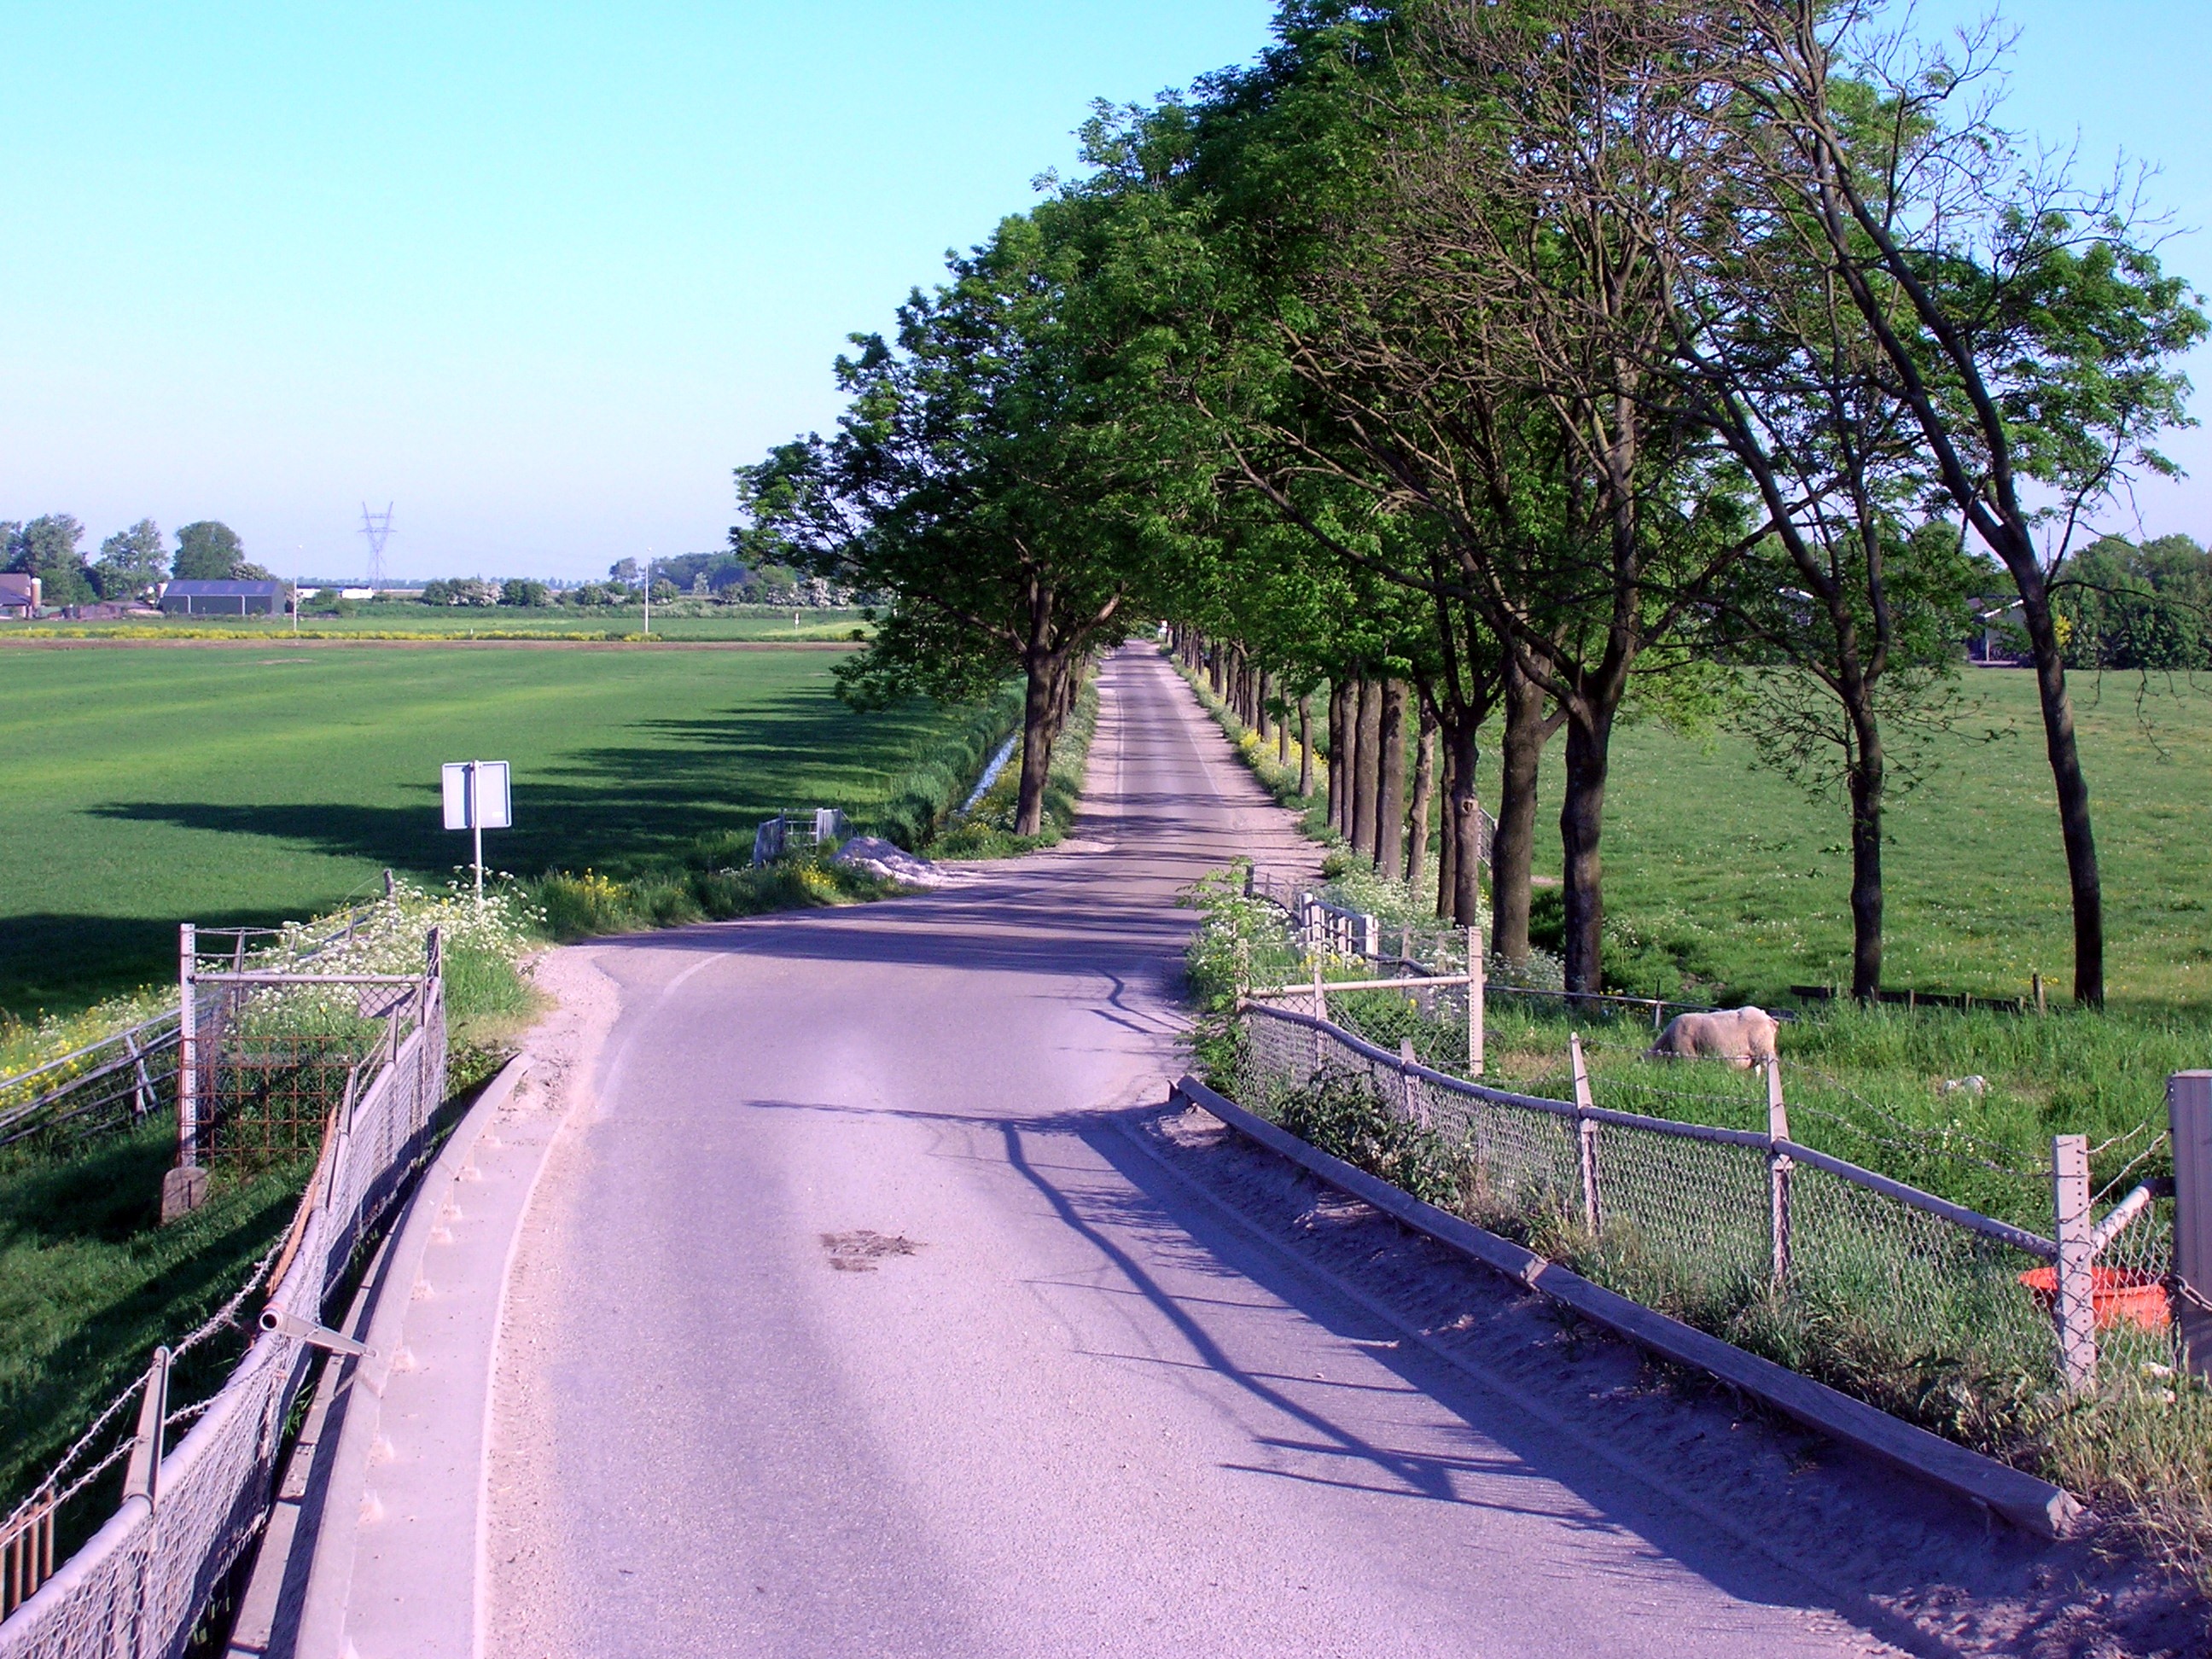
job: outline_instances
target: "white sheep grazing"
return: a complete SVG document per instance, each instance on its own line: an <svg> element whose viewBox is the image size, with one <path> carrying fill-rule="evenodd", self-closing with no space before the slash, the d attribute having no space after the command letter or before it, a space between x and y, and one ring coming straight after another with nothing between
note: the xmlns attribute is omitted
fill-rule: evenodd
<svg viewBox="0 0 2212 1659"><path fill-rule="evenodd" d="M1668 1023L1649 1051L1651 1056L1717 1058L1741 1070L1775 1057L1778 1026L1772 1017L1755 1006L1733 1009L1680 1014Z"/></svg>

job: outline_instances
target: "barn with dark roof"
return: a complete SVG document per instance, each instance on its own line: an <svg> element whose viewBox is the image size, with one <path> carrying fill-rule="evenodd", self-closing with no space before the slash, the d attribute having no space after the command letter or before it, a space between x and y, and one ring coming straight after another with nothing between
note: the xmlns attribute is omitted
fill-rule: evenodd
<svg viewBox="0 0 2212 1659"><path fill-rule="evenodd" d="M180 580L169 582L161 592L161 604L163 612L174 615L228 615L276 614L283 605L282 584L274 580Z"/></svg>

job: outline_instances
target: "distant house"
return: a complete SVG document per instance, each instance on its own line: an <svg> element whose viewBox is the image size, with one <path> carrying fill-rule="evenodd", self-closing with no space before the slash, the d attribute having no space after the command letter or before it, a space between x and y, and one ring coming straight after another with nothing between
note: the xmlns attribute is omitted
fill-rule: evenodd
<svg viewBox="0 0 2212 1659"><path fill-rule="evenodd" d="M275 614L283 608L283 586L276 580L181 580L168 582L161 593L161 610L171 615L229 615Z"/></svg>
<svg viewBox="0 0 2212 1659"><path fill-rule="evenodd" d="M27 574L0 574L0 615L13 615L27 617L34 615L41 602L41 580Z"/></svg>

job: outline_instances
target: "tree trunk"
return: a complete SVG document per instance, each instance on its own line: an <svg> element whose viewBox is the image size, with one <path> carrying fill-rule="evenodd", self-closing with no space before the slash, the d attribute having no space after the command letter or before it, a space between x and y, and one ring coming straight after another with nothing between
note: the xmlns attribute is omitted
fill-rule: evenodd
<svg viewBox="0 0 2212 1659"><path fill-rule="evenodd" d="M1314 786L1313 754L1310 729L1310 693L1300 695L1297 703L1299 750L1299 793L1302 798L1310 799Z"/></svg>
<svg viewBox="0 0 2212 1659"><path fill-rule="evenodd" d="M1419 897L1427 856L1435 780L1437 720L1425 698L1419 703L1419 725L1406 863L1406 880L1415 900Z"/></svg>
<svg viewBox="0 0 2212 1659"><path fill-rule="evenodd" d="M2021 581L2017 566L2014 572L2022 596L2022 617L2033 649L2049 763L2054 778L2071 893L2075 950L2074 996L2078 1006L2101 1008L2105 1000L2100 877L2094 838L2087 786L2081 765L2061 650L2045 586L2038 568L2032 581Z"/></svg>
<svg viewBox="0 0 2212 1659"><path fill-rule="evenodd" d="M1560 820L1564 870L1565 985L1569 991L1595 994L1602 991L1602 872L1600 849L1613 709L1586 709L1569 716L1565 789Z"/></svg>
<svg viewBox="0 0 2212 1659"><path fill-rule="evenodd" d="M1850 902L1854 928L1852 995L1863 1003L1877 1002L1882 978L1884 898L1881 865L1881 842L1885 763L1878 726L1870 708L1850 710L1857 741L1848 778L1852 820L1851 838L1853 868Z"/></svg>
<svg viewBox="0 0 2212 1659"><path fill-rule="evenodd" d="M1455 781L1455 759L1448 731L1439 745L1437 784L1442 803L1437 817L1437 885L1435 912L1439 920L1449 920L1453 913L1457 853L1456 824L1453 801Z"/></svg>
<svg viewBox="0 0 2212 1659"><path fill-rule="evenodd" d="M1026 837L1042 832L1046 782L1049 774L1052 749L1059 732L1066 701L1063 683L1071 666L1066 659L1054 653L1033 658L1027 669L1024 716L1024 729L1015 833Z"/></svg>
<svg viewBox="0 0 2212 1659"><path fill-rule="evenodd" d="M1461 710L1455 718L1448 714L1443 726L1451 777L1450 810L1453 821L1453 865L1451 920L1459 927L1479 926L1480 912L1480 860L1475 852L1480 844L1480 807L1477 791L1479 750L1479 721L1470 714Z"/></svg>
<svg viewBox="0 0 2212 1659"><path fill-rule="evenodd" d="M1333 679L1330 685L1328 741L1328 826L1332 831L1348 839L1350 822L1350 774L1346 765L1347 688L1344 681Z"/></svg>
<svg viewBox="0 0 2212 1659"><path fill-rule="evenodd" d="M1404 878L1407 687L1395 678L1383 681L1379 699L1377 817L1376 855L1378 870L1385 878L1395 881Z"/></svg>
<svg viewBox="0 0 2212 1659"><path fill-rule="evenodd" d="M1364 676L1359 680L1354 721L1356 750L1353 785L1354 813L1352 839L1353 851L1372 860L1376 854L1380 766L1381 682Z"/></svg>
<svg viewBox="0 0 2212 1659"><path fill-rule="evenodd" d="M1502 778L1491 858L1494 954L1503 962L1518 968L1528 958L1533 848L1541 752L1550 735L1544 719L1544 691L1522 675L1510 652L1503 666L1504 734L1501 747Z"/></svg>
<svg viewBox="0 0 2212 1659"><path fill-rule="evenodd" d="M1441 920L1449 920L1454 913L1457 842L1454 801L1455 784L1455 763L1453 745L1447 740L1442 745L1439 785L1444 804L1438 820L1438 875L1435 915Z"/></svg>

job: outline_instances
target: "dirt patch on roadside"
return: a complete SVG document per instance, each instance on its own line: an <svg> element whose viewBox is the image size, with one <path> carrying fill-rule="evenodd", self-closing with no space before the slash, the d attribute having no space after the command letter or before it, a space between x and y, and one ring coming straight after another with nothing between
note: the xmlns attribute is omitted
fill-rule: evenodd
<svg viewBox="0 0 2212 1659"><path fill-rule="evenodd" d="M822 1234L821 1239L830 1268L847 1273L867 1273L875 1271L879 1262L884 1259L914 1255L921 1246L902 1236L886 1236L865 1228L848 1232Z"/></svg>

